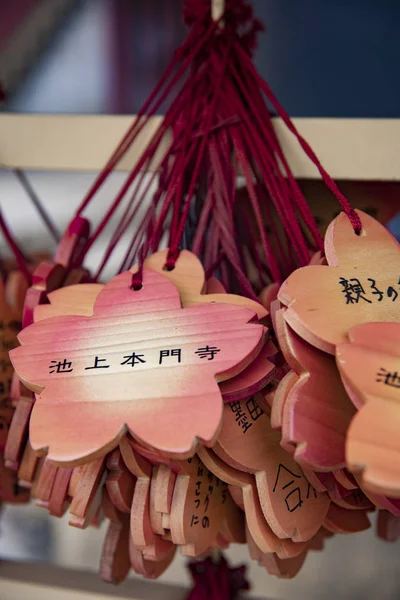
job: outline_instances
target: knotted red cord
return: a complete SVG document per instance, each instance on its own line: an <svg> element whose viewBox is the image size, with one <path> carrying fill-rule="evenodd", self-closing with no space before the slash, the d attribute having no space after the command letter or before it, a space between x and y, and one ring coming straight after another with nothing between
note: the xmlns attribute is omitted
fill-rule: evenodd
<svg viewBox="0 0 400 600"><path fill-rule="evenodd" d="M320 171L323 180L340 201L356 232L361 231L359 219L284 111L257 72L251 60L258 32L263 29L246 0L226 0L222 28L211 20L210 0L187 0L184 4L184 18L190 30L187 38L178 50L160 81L139 112L132 126L83 201L78 213L82 211L154 113L172 92L176 93L162 122L89 241L86 250L94 243L113 215L130 193L121 218L104 253L98 276L129 228L135 228L120 268L127 269L137 260L140 268L132 280L133 288L140 288L143 263L148 253L156 250L168 239L167 269L173 269L183 243L201 256L208 275L214 270L233 289L251 297L256 297L247 276L248 260L254 265L256 277L253 283L258 289L270 281L281 281L296 266L308 264L312 251L324 247L311 211L290 169L276 136L265 99L269 100L288 127L297 137L304 150ZM150 205L141 210L156 175L146 176L142 171L151 165L161 175ZM154 158L167 131L172 130L172 138L163 157L155 165ZM242 194L238 194L237 182L238 168L245 182L249 203L244 207ZM266 231L267 225L274 236L272 243ZM275 221L275 211L279 218L279 232Z"/></svg>
<svg viewBox="0 0 400 600"><path fill-rule="evenodd" d="M200 561L192 561L187 564L193 580L193 587L187 596L185 600L234 600L239 597L240 593L250 589L249 583L245 576L246 568L244 565L235 568L231 568L222 554L216 562L210 557Z"/></svg>

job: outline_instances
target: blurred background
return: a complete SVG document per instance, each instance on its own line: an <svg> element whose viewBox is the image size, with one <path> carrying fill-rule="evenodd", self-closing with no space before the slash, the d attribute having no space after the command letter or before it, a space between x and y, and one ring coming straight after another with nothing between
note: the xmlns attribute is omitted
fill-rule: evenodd
<svg viewBox="0 0 400 600"><path fill-rule="evenodd" d="M160 76L185 33L182 17L182 0L25 0L0 0L0 81L7 98L2 110L22 112L131 114L137 111ZM265 33L260 35L255 61L258 68L290 115L299 117L396 118L400 116L400 85L398 74L400 4L394 0L252 0L256 14L266 25Z"/></svg>
<svg viewBox="0 0 400 600"><path fill-rule="evenodd" d="M180 0L0 0L0 111L18 113L135 114L149 94L185 33ZM398 76L400 8L397 0L254 0L255 11L267 26L260 38L254 61L286 110L294 117L400 118L400 80ZM324 552L311 554L298 578L293 581L278 581L252 563L248 566L254 596L289 600L351 598L390 600L400 598L400 578L398 570L398 547L378 540L375 535L373 528L367 533L328 540ZM0 517L0 557L22 560L38 560L79 569L97 570L104 530L87 529L83 532L68 526L66 520L51 519L40 507L6 507ZM61 173L31 172L26 175L61 232L95 177L95 173ZM0 203L13 230L25 250L52 249L54 245L13 173L4 169L0 174ZM386 222L399 236L399 184L395 182L348 182L340 182L353 204ZM337 206L318 181L302 181L303 186L322 231L337 211ZM124 174L116 173L101 191L92 217L96 218L121 184ZM160 581L190 584L180 556ZM228 552L234 562L248 561L247 551L237 546Z"/></svg>

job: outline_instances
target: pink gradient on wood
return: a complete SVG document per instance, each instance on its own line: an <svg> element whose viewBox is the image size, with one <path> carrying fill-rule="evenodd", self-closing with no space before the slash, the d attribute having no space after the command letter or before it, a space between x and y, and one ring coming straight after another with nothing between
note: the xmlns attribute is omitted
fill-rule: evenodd
<svg viewBox="0 0 400 600"><path fill-rule="evenodd" d="M338 367L344 381L358 401L360 409L352 421L348 433L346 447L346 457L349 469L355 473L361 475L362 487L372 493L400 499L400 442L399 438L400 422L400 378L398 369L400 353L400 323L370 323L357 326L349 332L350 343L338 345L336 354Z"/></svg>
<svg viewBox="0 0 400 600"><path fill-rule="evenodd" d="M293 385L279 384L286 387L283 393L282 436L285 444L293 444L295 460L303 467L319 471L331 471L343 468L345 464L345 437L351 420L355 413L355 409L346 392L336 366L334 358L318 350L306 342L293 332L286 322L285 318L286 308L275 312L275 331L282 351L287 361L299 377ZM281 393L278 386L277 395Z"/></svg>
<svg viewBox="0 0 400 600"><path fill-rule="evenodd" d="M32 412L30 434L32 446L38 451L48 449L48 455L55 463L70 466L106 453L114 448L127 430L144 445L165 454L182 456L193 453L198 439L207 444L212 444L220 424L222 404L217 382L232 377L244 369L258 355L263 343L264 330L261 325L251 323L255 313L238 306L213 303L187 309L181 309L178 291L168 279L152 271L144 271L144 287L135 293L130 288L130 272L124 273L111 280L97 297L93 317L57 317L35 323L21 333L20 340L23 345L13 353L12 360L20 377L39 397ZM160 350L166 348L181 348L185 362L171 361L159 365ZM135 365L135 369L121 365L121 359L132 352L146 356L146 362ZM74 372L49 373L49 366L52 361L72 361ZM94 360L94 356L106 357L113 368L87 370ZM212 360L202 360L196 353L199 348L207 346L219 349ZM82 423L91 423L81 435ZM179 424L174 425L179 414Z"/></svg>

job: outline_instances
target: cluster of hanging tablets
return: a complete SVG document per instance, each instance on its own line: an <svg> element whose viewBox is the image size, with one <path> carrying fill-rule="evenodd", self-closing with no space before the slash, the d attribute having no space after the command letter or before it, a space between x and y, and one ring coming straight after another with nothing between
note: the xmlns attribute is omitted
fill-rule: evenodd
<svg viewBox="0 0 400 600"><path fill-rule="evenodd" d="M4 502L25 502L31 498L56 518L69 513L69 525L83 529L108 521L100 562L101 578L114 583L123 580L131 569L148 578L156 578L168 568L178 548L184 556L201 559L232 544L247 544L251 558L278 577L294 577L310 552L321 551L330 535L356 533L370 527L370 514L378 509L378 535L389 540L396 536L400 505L400 412L397 408L400 397L400 245L382 225L360 212L362 230L358 236L343 212L331 224L325 237L325 255L315 255L308 266L295 270L281 286L274 284L262 291L259 302L230 293L215 276L207 280L200 260L188 250L181 251L172 270L166 269L167 250L156 251L145 259L139 285L131 286L138 268L121 273L105 284L91 283L89 272L80 266L79 253L88 234L86 219L79 218L64 237L54 258L34 265L31 287L12 265L1 282L0 497Z"/></svg>

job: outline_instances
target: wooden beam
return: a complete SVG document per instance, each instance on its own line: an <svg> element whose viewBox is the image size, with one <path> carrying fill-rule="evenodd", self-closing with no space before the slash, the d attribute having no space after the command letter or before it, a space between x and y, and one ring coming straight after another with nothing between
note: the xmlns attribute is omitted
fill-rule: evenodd
<svg viewBox="0 0 400 600"><path fill-rule="evenodd" d="M118 598L124 600L183 600L187 593L186 589L179 586L150 582L137 578L130 578L118 586L112 586L101 581L98 574L72 570L45 564L2 561L0 565L0 596L2 600L20 600L24 598L37 598L41 600L105 600Z"/></svg>
<svg viewBox="0 0 400 600"><path fill-rule="evenodd" d="M137 577L129 578L121 585L115 586L101 582L97 573L90 573L43 564L2 561L0 565L0 600L38 599L43 600L111 600L115 599L126 600L185 600L188 590L180 586L152 581L147 581Z"/></svg>
<svg viewBox="0 0 400 600"><path fill-rule="evenodd" d="M65 115L39 115L2 113L0 117L0 165L9 168L20 168L30 170L52 170L97 171L102 168L132 122L133 116ZM337 179L400 181L398 158L400 154L400 119L316 119L298 118L293 120L296 126L312 147L331 176ZM305 155L294 137L279 119L274 119L274 125L295 177L315 179L319 177L317 170ZM126 171L132 168L163 117L157 116L152 119L118 166L118 170ZM170 141L168 134L164 139L159 152L164 152Z"/></svg>

